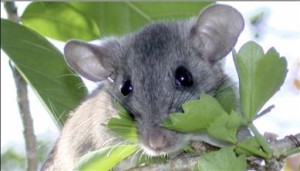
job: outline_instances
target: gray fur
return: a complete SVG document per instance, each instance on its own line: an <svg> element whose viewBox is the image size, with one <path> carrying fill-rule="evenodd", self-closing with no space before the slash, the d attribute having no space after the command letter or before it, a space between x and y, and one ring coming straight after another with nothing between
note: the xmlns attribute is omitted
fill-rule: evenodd
<svg viewBox="0 0 300 171"><path fill-rule="evenodd" d="M83 76L94 81L99 81L108 79L113 81L106 84L104 88L100 88L97 93L86 101L74 112L72 117L66 124L58 143L56 155L73 151L70 160L66 155L64 159L74 164L78 158L88 151L112 144L103 145L112 135L100 124L106 122L109 117L117 115L110 99L115 99L125 106L128 111L134 114L138 127L138 133L141 146L150 155L158 155L176 153L191 139L198 139L196 135L183 134L160 127L162 117L167 117L169 113L179 111L185 101L199 98L200 93L207 93L213 95L218 88L225 84L229 84L228 80L221 67L219 60L231 51L244 25L242 16L233 8L223 5L215 5L206 9L199 17L184 21L152 23L140 31L118 38L113 37L105 39L102 43L97 45L75 40L68 42L65 48L66 60L73 69ZM183 66L191 72L194 83L192 87L184 88L179 88L175 86L174 72L179 66ZM129 78L133 86L133 92L129 95L124 97L120 92L120 86ZM47 164L49 170L55 166L59 170L68 170L71 166L66 167L54 160ZM69 132L72 128L85 121L89 121L82 125L78 132ZM98 101L104 104L99 105ZM97 129L93 126L97 124Z"/></svg>

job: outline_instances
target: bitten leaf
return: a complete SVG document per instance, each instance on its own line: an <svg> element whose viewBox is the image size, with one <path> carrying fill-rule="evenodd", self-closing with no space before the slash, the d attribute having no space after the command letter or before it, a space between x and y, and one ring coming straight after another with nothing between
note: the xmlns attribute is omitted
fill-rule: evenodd
<svg viewBox="0 0 300 171"><path fill-rule="evenodd" d="M216 117L226 113L222 107L215 98L212 97L206 94L203 94L199 100L194 100L186 102L182 105L183 112L174 113L169 115L169 118L164 119L164 124L161 126L171 129L182 132L199 132L203 131L214 121Z"/></svg>

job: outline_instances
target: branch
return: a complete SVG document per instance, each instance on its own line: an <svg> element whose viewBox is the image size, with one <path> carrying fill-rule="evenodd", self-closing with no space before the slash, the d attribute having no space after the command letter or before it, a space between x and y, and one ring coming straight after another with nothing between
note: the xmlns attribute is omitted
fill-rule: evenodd
<svg viewBox="0 0 300 171"><path fill-rule="evenodd" d="M273 148L275 154L285 154L286 152L286 156L291 155L294 153L300 153L300 133L299 133L295 135L290 135L285 137L282 139L278 140L274 140L269 142L271 147Z"/></svg>
<svg viewBox="0 0 300 171"><path fill-rule="evenodd" d="M267 161L266 165L260 165L262 158L253 157L249 156L250 165L249 163L248 167L255 168L255 170L275 170L279 170L283 167L283 162L282 157L286 157L291 154L285 153L288 151L292 151L299 150L295 152L300 152L300 132L299 134L287 136L283 139L268 141L270 145L274 151L274 154L281 154L284 156L278 156L278 158L271 158ZM217 149L212 146L207 144L203 144L203 142L192 142L192 146L196 151L198 155L192 154L187 154L179 156L172 160L169 160L164 163L153 164L141 166L127 170L130 171L139 171L162 170L189 170L195 167L198 161L200 156L205 152L215 151Z"/></svg>
<svg viewBox="0 0 300 171"><path fill-rule="evenodd" d="M33 123L30 111L29 104L27 89L27 83L18 71L14 66L10 65L10 66L12 70L16 86L17 92L17 99L21 117L23 124L24 128L24 132L23 132L25 140L26 149L27 167L27 171L36 171L38 167L37 152L37 146L36 137L34 133L34 130ZM15 2L5 2L5 7L8 14L8 18L13 21L19 23L20 20L17 14L17 9L14 3Z"/></svg>
<svg viewBox="0 0 300 171"><path fill-rule="evenodd" d="M195 167L199 159L199 156L195 157L194 155L194 157L184 158L179 158L175 160L169 160L168 162L164 163L147 165L134 168L127 170L130 171L145 171L162 170L190 170Z"/></svg>

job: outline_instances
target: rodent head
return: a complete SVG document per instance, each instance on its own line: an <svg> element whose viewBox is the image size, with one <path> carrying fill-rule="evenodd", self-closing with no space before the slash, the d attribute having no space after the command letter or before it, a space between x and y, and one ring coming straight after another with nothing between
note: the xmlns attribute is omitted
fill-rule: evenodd
<svg viewBox="0 0 300 171"><path fill-rule="evenodd" d="M118 38L113 37L104 40L98 45L88 43L76 40L72 40L67 43L65 49L65 54L66 60L71 67L83 76L93 81L101 81L107 79L113 80L112 86L110 92L128 111L136 121L138 128L138 133L141 145L149 155L159 155L168 154L180 150L185 143L189 140L189 135L165 129L160 126L163 118L168 117L169 113L180 111L182 104L186 101L198 98L201 93L213 94L216 89L224 82L225 77L219 64L218 61L231 51L236 42L238 37L244 26L243 19L239 12L231 7L224 5L216 5L206 8L198 17L186 21L153 23L138 32Z"/></svg>

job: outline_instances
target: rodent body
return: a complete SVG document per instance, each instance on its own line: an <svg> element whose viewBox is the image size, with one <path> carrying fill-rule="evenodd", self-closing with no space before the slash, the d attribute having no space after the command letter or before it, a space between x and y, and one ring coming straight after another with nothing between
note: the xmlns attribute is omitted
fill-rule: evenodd
<svg viewBox="0 0 300 171"><path fill-rule="evenodd" d="M65 125L62 131L59 139L49 155L47 161L44 165L42 170L57 171L63 170L67 171L72 170L74 166L76 161L83 155L90 151L98 149L107 145L112 145L118 141L115 136L109 133L106 129L101 123L105 123L109 117L117 116L117 111L115 107L110 104L112 104L110 96L104 91L97 90L84 101L74 112L70 113L70 116Z"/></svg>
<svg viewBox="0 0 300 171"><path fill-rule="evenodd" d="M200 139L206 136L200 136L189 134L185 134L165 129L160 126L163 118L168 117L169 113L180 111L182 104L186 101L199 98L200 93L215 95L217 89L231 82L223 72L219 61L231 51L236 42L238 37L244 26L243 18L237 10L225 5L215 5L207 8L197 17L186 21L153 23L139 31L119 38L113 37L105 39L98 45L76 40L69 41L66 45L65 50L66 61L73 69L83 76L93 81L103 81L104 85L97 90L73 112L64 127L60 137L52 151L42 170L71 170L80 157L89 151L96 150L109 145L120 143L119 139L107 131L103 125L109 118L118 115L112 101L117 100L127 109L137 124L140 145L148 155L155 156L176 153L187 143L193 139Z"/></svg>

